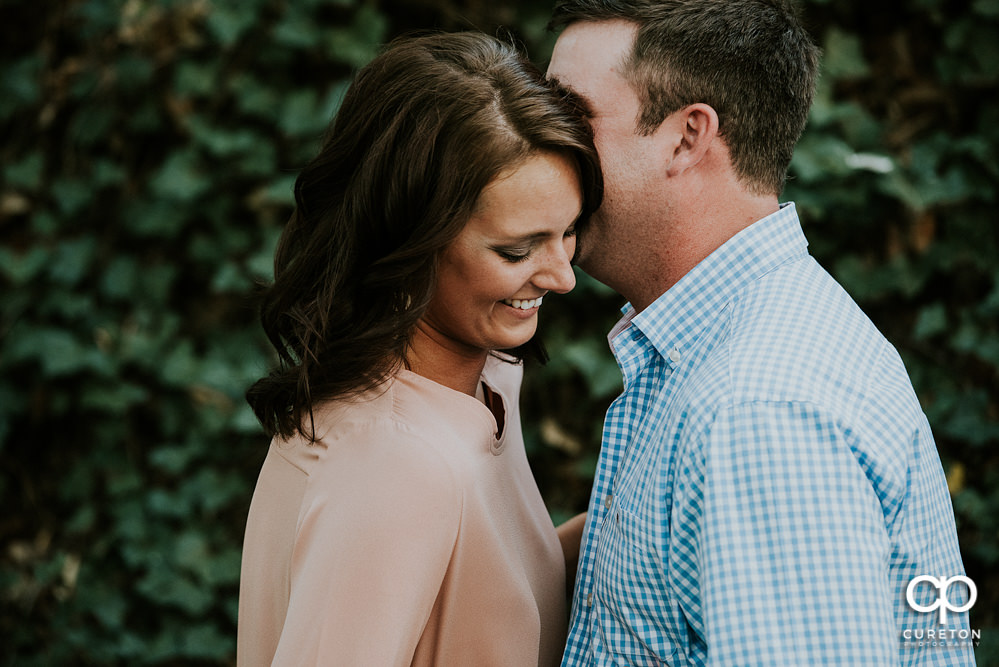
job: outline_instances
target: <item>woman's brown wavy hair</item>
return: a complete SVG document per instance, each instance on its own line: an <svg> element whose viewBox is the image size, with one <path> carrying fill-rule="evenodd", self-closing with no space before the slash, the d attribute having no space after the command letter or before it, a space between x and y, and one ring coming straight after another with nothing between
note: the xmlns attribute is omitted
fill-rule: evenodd
<svg viewBox="0 0 999 667"><path fill-rule="evenodd" d="M317 155L300 174L295 185L296 206L276 248L274 282L262 293L261 323L279 358L279 367L248 389L247 399L268 434L286 438L298 433L313 441L313 407L324 400L356 394L377 386L403 363L407 342L433 296L440 253L455 239L471 215L482 189L500 174L539 152L554 152L568 157L576 166L585 200L579 225L599 206L602 190L599 161L576 98L546 77L512 46L485 34L468 32L399 38L356 75Z"/></svg>

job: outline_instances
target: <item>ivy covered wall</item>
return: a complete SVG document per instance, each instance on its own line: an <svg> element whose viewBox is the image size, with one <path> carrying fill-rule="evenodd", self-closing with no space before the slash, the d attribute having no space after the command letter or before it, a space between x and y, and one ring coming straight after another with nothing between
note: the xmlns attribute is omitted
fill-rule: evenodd
<svg viewBox="0 0 999 667"><path fill-rule="evenodd" d="M104 0L3 0L0 7L0 638L0 663L13 665L96 664L220 665L233 663L240 546L249 498L267 443L241 395L272 361L253 313L254 286L269 278L273 245L289 212L294 175L314 151L352 72L393 35L426 28L510 30L543 67L554 39L544 29L550 6L536 0ZM934 430L951 488L966 567L980 589L971 624L982 630L979 664L999 662L999 0L912 0L901 8L856 0L809 0L802 5L808 26L826 51L819 96L794 161L785 198L797 201L814 255L837 277L900 350ZM584 508L594 468L603 410L621 386L604 338L620 307L620 298L583 275L574 293L547 302L542 324L553 362L529 369L523 404L530 457L552 513L559 519Z"/></svg>

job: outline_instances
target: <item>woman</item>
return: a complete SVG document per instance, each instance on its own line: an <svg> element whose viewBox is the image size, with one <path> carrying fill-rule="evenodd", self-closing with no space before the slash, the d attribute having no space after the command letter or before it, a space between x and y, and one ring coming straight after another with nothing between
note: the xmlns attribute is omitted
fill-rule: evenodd
<svg viewBox="0 0 999 667"><path fill-rule="evenodd" d="M263 297L262 322L283 366L251 387L247 398L273 439L249 511L241 576L238 651L239 665L337 664L350 665L503 665L558 664L563 649L566 618L564 553L527 464L519 422L520 357L541 352L533 337L543 296L573 288L574 231L598 205L602 184L592 140L568 94L556 88L510 47L483 34L464 33L397 40L357 75L318 156L300 174L295 189L297 206L276 251L274 284Z"/></svg>

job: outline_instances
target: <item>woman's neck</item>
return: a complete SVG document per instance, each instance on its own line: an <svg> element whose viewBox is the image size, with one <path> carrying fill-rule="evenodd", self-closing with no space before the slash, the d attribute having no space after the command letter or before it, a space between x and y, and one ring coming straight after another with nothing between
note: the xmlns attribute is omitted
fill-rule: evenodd
<svg viewBox="0 0 999 667"><path fill-rule="evenodd" d="M488 354L487 350L471 348L445 336L423 321L420 321L408 346L405 362L408 369L437 383L474 397Z"/></svg>

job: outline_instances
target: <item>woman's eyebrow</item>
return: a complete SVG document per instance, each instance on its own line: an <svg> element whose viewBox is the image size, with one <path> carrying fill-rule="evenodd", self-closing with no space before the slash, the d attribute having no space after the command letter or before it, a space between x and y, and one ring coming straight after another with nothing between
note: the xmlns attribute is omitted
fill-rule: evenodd
<svg viewBox="0 0 999 667"><path fill-rule="evenodd" d="M506 235L498 237L500 241L513 243L520 242L526 242L538 240L552 236L555 233L551 231L540 231L531 233L518 235Z"/></svg>
<svg viewBox="0 0 999 667"><path fill-rule="evenodd" d="M497 230L497 234L492 239L494 243L507 243L530 242L560 235L576 226L579 222L583 214L582 206L573 218L571 223L565 227L562 231L551 229L540 229L536 231L519 234L513 233L505 234L501 231Z"/></svg>

